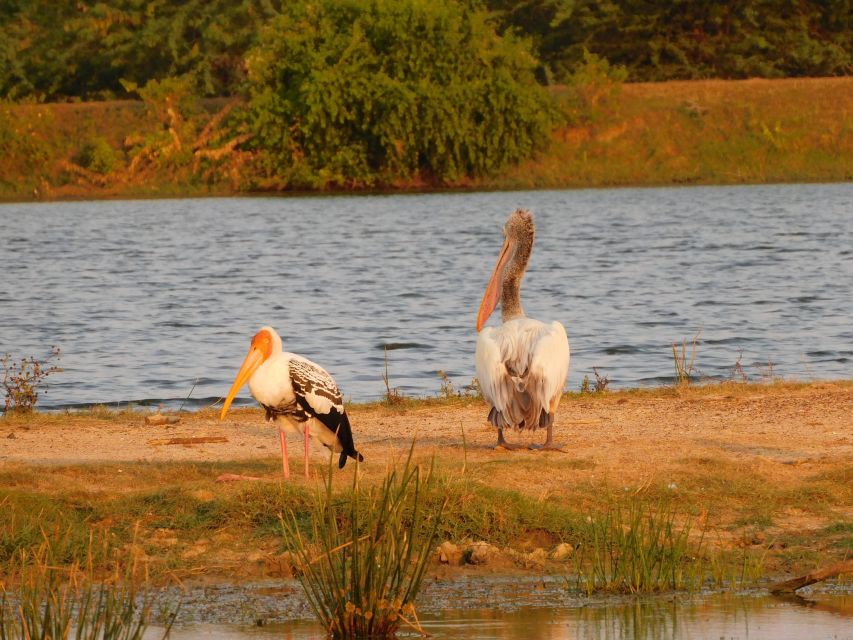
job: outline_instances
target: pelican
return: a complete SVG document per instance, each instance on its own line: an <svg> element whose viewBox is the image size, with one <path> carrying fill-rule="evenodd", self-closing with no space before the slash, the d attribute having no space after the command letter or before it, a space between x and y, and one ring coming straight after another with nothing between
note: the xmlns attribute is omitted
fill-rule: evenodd
<svg viewBox="0 0 853 640"><path fill-rule="evenodd" d="M340 452L339 467L343 468L348 457L362 461L364 457L355 449L350 423L343 404L341 392L331 375L320 366L301 356L283 351L281 338L274 329L265 325L253 338L247 355L229 391L220 414L220 421L224 418L235 396L248 380L250 393L266 411L266 420L275 422L279 429L284 477L289 478L286 432L301 434L304 438L305 452L305 477L309 477L308 455L310 437L314 436L325 446L334 452Z"/></svg>
<svg viewBox="0 0 853 640"><path fill-rule="evenodd" d="M509 444L504 438L504 429L512 427L532 430L542 427L547 429L545 445L531 445L530 448L560 450L553 442L552 427L569 368L570 352L567 334L561 323L555 321L548 324L525 316L520 300L520 284L532 251L535 229L532 212L518 208L511 214L503 228L505 240L495 268L482 299L477 318L476 370L482 394L490 405L488 421L497 428L497 448L518 449L520 445ZM498 327L483 327L500 301L503 323Z"/></svg>

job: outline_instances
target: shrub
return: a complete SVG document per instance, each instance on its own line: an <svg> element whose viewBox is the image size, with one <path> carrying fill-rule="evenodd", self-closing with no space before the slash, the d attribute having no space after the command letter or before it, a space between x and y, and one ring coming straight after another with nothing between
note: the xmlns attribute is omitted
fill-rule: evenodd
<svg viewBox="0 0 853 640"><path fill-rule="evenodd" d="M528 156L545 141L558 113L550 97L534 80L535 60L527 43L508 33L498 37L484 12L450 0L320 0L314 3L285 3L281 13L261 35L259 45L247 55L252 126L259 144L268 154L268 170L290 186L369 186L419 178L440 182L493 173Z"/></svg>
<svg viewBox="0 0 853 640"><path fill-rule="evenodd" d="M0 365L3 369L2 385L5 391L5 411L18 411L25 412L32 411L38 400L40 386L46 387L45 380L50 374L63 371L57 366L49 364L52 359L59 359L61 350L57 347L52 347L50 354L42 360L38 360L34 357L22 358L19 363L15 362L8 353L0 357Z"/></svg>
<svg viewBox="0 0 853 640"><path fill-rule="evenodd" d="M97 173L106 174L114 170L118 163L118 159L115 151L108 141L102 137L98 136L91 141L85 144L81 149L77 159L79 164L89 170Z"/></svg>

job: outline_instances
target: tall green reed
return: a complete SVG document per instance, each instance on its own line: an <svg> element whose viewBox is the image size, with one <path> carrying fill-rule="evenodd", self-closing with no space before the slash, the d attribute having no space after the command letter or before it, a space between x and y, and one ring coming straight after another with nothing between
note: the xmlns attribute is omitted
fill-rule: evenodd
<svg viewBox="0 0 853 640"><path fill-rule="evenodd" d="M663 500L653 505L634 497L625 504L617 502L610 505L601 515L590 519L582 533L583 541L574 555L578 586L589 594L598 591L629 593L644 593L695 588L701 585L703 568L700 557L704 542L704 530L700 531L699 539L691 544L690 537L694 521L689 518L679 521L673 507Z"/></svg>
<svg viewBox="0 0 853 640"><path fill-rule="evenodd" d="M61 567L56 561L56 551L47 538L38 548L21 550L15 563L16 575L13 583L0 585L0 640L142 640L149 624L155 599L136 578L139 569L134 561L124 562L117 557L113 571L107 575L96 575L93 561L101 545L91 542L86 559ZM175 614L167 622L163 637L167 636Z"/></svg>
<svg viewBox="0 0 853 640"><path fill-rule="evenodd" d="M412 461L414 442L404 465L389 467L380 486L362 488L358 465L355 470L351 494L345 498L333 497L331 464L323 491L318 491L310 508L311 524L310 541L301 531L299 518L292 512L282 521L288 545L298 560L297 576L315 613L333 638L392 638L401 624L420 630L414 603L439 530L441 517L446 501L436 501L432 462L426 470Z"/></svg>

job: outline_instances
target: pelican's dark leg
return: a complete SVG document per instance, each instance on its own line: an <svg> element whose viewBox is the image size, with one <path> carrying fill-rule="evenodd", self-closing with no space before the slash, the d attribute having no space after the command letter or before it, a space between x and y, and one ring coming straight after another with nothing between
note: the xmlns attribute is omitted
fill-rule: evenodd
<svg viewBox="0 0 853 640"><path fill-rule="evenodd" d="M523 449L524 447L523 445L515 444L511 444L507 442L504 438L503 433L503 429L498 426L498 440L495 448L498 449L514 450Z"/></svg>
<svg viewBox="0 0 853 640"><path fill-rule="evenodd" d="M529 445L529 448L533 450L550 450L564 452L566 452L561 445L554 444L552 431L553 425L552 423L547 425L546 432L546 441L543 445L533 444Z"/></svg>

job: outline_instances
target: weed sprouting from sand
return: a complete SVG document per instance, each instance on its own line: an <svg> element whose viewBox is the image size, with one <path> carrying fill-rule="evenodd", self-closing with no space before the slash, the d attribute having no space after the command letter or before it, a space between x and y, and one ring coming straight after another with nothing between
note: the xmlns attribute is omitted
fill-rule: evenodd
<svg viewBox="0 0 853 640"><path fill-rule="evenodd" d="M440 380L440 396L448 400L461 395L455 388L452 381L444 370L439 370L437 373Z"/></svg>
<svg viewBox="0 0 853 640"><path fill-rule="evenodd" d="M426 470L412 462L413 445L403 467L389 467L381 486L362 489L358 467L355 471L351 497L344 501L332 496L332 468L325 481L325 490L318 493L310 509L311 539L301 532L299 516L292 512L283 521L287 543L300 562L298 576L310 605L330 635L336 638L392 637L401 624L421 631L413 604L437 536L444 503L430 499L434 488L432 465Z"/></svg>
<svg viewBox="0 0 853 640"><path fill-rule="evenodd" d="M40 360L32 356L28 358L22 358L19 362L12 359L11 354L7 353L0 357L0 364L3 370L2 386L5 392L5 411L30 412L36 406L41 388L46 393L46 378L53 373L62 372L61 368L50 362L60 358L60 348L53 346L47 356Z"/></svg>
<svg viewBox="0 0 853 640"><path fill-rule="evenodd" d="M741 362L743 355L742 349L739 353L738 359L732 369L731 375L732 379L744 383L748 382L748 378L743 367Z"/></svg>
<svg viewBox="0 0 853 640"><path fill-rule="evenodd" d="M593 367L593 371L595 378L595 382L593 390L596 393L601 393L606 392L610 381L608 376L599 374L597 367Z"/></svg>
<svg viewBox="0 0 853 640"><path fill-rule="evenodd" d="M772 361L768 361L766 367L762 369L761 375L763 380L767 382L767 383L771 383L777 380L777 378L774 373L774 365Z"/></svg>
<svg viewBox="0 0 853 640"><path fill-rule="evenodd" d="M597 367L593 367L593 373L595 377L595 381L593 384L588 375L585 375L580 388L580 393L584 394L587 393L602 393L606 392L610 381L608 376L600 374Z"/></svg>
<svg viewBox="0 0 853 640"><path fill-rule="evenodd" d="M673 360L675 369L675 385L682 385L690 384L693 378L695 370L695 362L698 338L701 332L700 330L693 336L692 343L692 347L689 360L686 353L686 340L682 340L680 354L675 342L672 343Z"/></svg>
<svg viewBox="0 0 853 640"><path fill-rule="evenodd" d="M388 356L388 348L386 344L384 348L384 368L383 381L386 388L386 392L384 397L384 401L387 405L391 406L399 404L405 399L398 388L392 388L390 384Z"/></svg>
<svg viewBox="0 0 853 640"><path fill-rule="evenodd" d="M697 588L701 583L701 567L696 558L703 545L704 531L695 545L690 540L694 522L691 518L678 518L673 506L663 501L653 504L634 498L625 503L614 502L601 514L588 519L587 525L582 532L582 542L574 556L579 588L589 594L599 591L626 593L644 593Z"/></svg>

